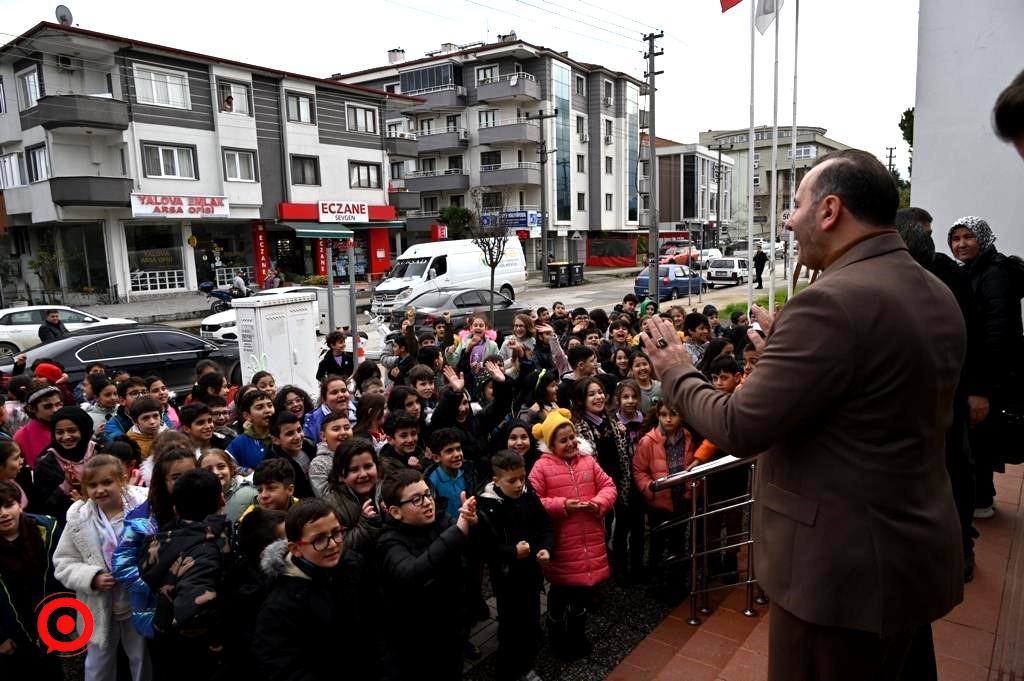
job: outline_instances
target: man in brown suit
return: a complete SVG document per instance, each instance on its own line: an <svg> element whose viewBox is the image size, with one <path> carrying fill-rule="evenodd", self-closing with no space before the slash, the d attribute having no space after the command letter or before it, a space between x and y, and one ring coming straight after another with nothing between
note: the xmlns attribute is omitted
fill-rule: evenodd
<svg viewBox="0 0 1024 681"><path fill-rule="evenodd" d="M926 637L925 652L932 654L929 625L962 601L964 572L958 521L944 460L944 434L952 419L952 401L967 343L963 321L950 290L913 261L892 226L899 199L895 183L877 159L865 152L849 149L822 157L802 180L787 228L796 233L804 266L823 272L816 282L791 300L775 321L755 370L741 389L731 395L718 392L696 371L668 321L657 319L643 341L662 383L662 394L698 432L737 456L760 453L755 524L757 577L771 599L769 681L817 681L919 679L927 673L910 652L915 636Z"/></svg>

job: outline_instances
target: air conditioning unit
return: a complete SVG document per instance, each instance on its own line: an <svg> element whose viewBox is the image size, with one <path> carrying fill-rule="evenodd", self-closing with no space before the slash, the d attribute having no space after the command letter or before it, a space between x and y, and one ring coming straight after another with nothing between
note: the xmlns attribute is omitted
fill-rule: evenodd
<svg viewBox="0 0 1024 681"><path fill-rule="evenodd" d="M469 131L465 129L458 130L458 139L461 141L469 141Z"/></svg>
<svg viewBox="0 0 1024 681"><path fill-rule="evenodd" d="M604 106L608 107L612 106L613 102L613 98L607 96L602 99Z"/></svg>
<svg viewBox="0 0 1024 681"><path fill-rule="evenodd" d="M605 135L604 139L604 143L607 145L611 145L613 143L614 139L613 135Z"/></svg>
<svg viewBox="0 0 1024 681"><path fill-rule="evenodd" d="M579 136L580 142L584 143L588 143L589 141L589 134L585 132L581 133L579 133Z"/></svg>

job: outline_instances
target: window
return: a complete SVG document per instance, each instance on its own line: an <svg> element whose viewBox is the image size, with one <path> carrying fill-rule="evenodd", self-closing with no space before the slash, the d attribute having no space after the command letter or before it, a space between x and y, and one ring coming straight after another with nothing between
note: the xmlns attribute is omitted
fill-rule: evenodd
<svg viewBox="0 0 1024 681"><path fill-rule="evenodd" d="M586 96L586 87L585 78L582 76L575 76L575 89L576 95L581 96Z"/></svg>
<svg viewBox="0 0 1024 681"><path fill-rule="evenodd" d="M576 116L576 132L581 135L586 132L585 118L582 116Z"/></svg>
<svg viewBox="0 0 1024 681"><path fill-rule="evenodd" d="M5 91L4 86L3 79L4 78L0 77L0 114L6 113Z"/></svg>
<svg viewBox="0 0 1024 681"><path fill-rule="evenodd" d="M314 110L313 99L310 95L306 95L294 93L286 93L287 120L290 122L309 123L314 123Z"/></svg>
<svg viewBox="0 0 1024 681"><path fill-rule="evenodd" d="M436 170L436 158L422 158L418 160L418 170L425 172L432 172Z"/></svg>
<svg viewBox="0 0 1024 681"><path fill-rule="evenodd" d="M585 193L577 193L577 211L586 211Z"/></svg>
<svg viewBox="0 0 1024 681"><path fill-rule="evenodd" d="M463 169L463 159L462 155L448 156L448 170L459 170Z"/></svg>
<svg viewBox="0 0 1024 681"><path fill-rule="evenodd" d="M499 165L501 164L501 151L489 151L487 152L481 152L480 157L480 161L481 167Z"/></svg>
<svg viewBox="0 0 1024 681"><path fill-rule="evenodd" d="M351 105L347 106L347 130L374 134L377 133L376 109Z"/></svg>
<svg viewBox="0 0 1024 681"><path fill-rule="evenodd" d="M392 93L398 93L400 84L397 82L395 83L390 83L385 85L385 92Z"/></svg>
<svg viewBox="0 0 1024 681"><path fill-rule="evenodd" d="M458 114L446 115L446 130L449 132L457 132L461 126L461 116Z"/></svg>
<svg viewBox="0 0 1024 681"><path fill-rule="evenodd" d="M613 157L609 156L605 156L605 174L613 174Z"/></svg>
<svg viewBox="0 0 1024 681"><path fill-rule="evenodd" d="M483 110L478 112L479 127L481 128L494 127L497 123L497 110Z"/></svg>
<svg viewBox="0 0 1024 681"><path fill-rule="evenodd" d="M449 197L449 205L455 207L464 207L465 201L464 195L454 195Z"/></svg>
<svg viewBox="0 0 1024 681"><path fill-rule="evenodd" d="M77 352L76 356L82 361L92 361L144 356L151 354L143 335L139 333L134 333L104 339L89 345Z"/></svg>
<svg viewBox="0 0 1024 681"><path fill-rule="evenodd" d="M756 187L760 187L760 176L755 174L753 177L753 186Z"/></svg>
<svg viewBox="0 0 1024 681"><path fill-rule="evenodd" d="M500 192L486 192L481 194L481 204L482 208L499 209L503 207L503 194Z"/></svg>
<svg viewBox="0 0 1024 681"><path fill-rule="evenodd" d="M350 187L367 188L381 188L380 171L380 166L376 164L350 162L349 166L350 176Z"/></svg>
<svg viewBox="0 0 1024 681"><path fill-rule="evenodd" d="M817 148L813 145L801 145L796 148L796 159L812 159L817 157ZM787 150L787 159L793 159L792 148Z"/></svg>
<svg viewBox="0 0 1024 681"><path fill-rule="evenodd" d="M224 152L224 159L225 179L231 181L245 181L252 182L256 181L256 172L255 153L251 151L227 149Z"/></svg>
<svg viewBox="0 0 1024 681"><path fill-rule="evenodd" d="M612 99L613 95L613 85L611 81L605 80L603 83L603 95L606 100Z"/></svg>
<svg viewBox="0 0 1024 681"><path fill-rule="evenodd" d="M612 136L613 132L613 123L609 118L604 121L604 134L608 137Z"/></svg>
<svg viewBox="0 0 1024 681"><path fill-rule="evenodd" d="M22 170L23 162L23 154L15 152L0 156L0 188L5 189L26 185Z"/></svg>
<svg viewBox="0 0 1024 681"><path fill-rule="evenodd" d="M613 210L613 194L609 193L605 193L605 211L609 211Z"/></svg>
<svg viewBox="0 0 1024 681"><path fill-rule="evenodd" d="M577 172L581 173L585 172L585 156L579 153L576 157Z"/></svg>
<svg viewBox="0 0 1024 681"><path fill-rule="evenodd" d="M404 178L404 162L391 162L390 165L390 180L398 180Z"/></svg>
<svg viewBox="0 0 1024 681"><path fill-rule="evenodd" d="M177 146L161 144L147 144L143 143L143 158L144 174L148 177L157 177L191 179L198 179L194 161L194 151L192 147Z"/></svg>
<svg viewBox="0 0 1024 681"><path fill-rule="evenodd" d="M761 201L756 199L755 199L753 203L754 203L754 210L761 210Z"/></svg>
<svg viewBox="0 0 1024 681"><path fill-rule="evenodd" d="M436 256L430 264L429 269L433 270L435 276L440 276L447 273L447 256Z"/></svg>
<svg viewBox="0 0 1024 681"><path fill-rule="evenodd" d="M320 185L319 158L314 156L301 156L291 155L291 168L292 184L299 185Z"/></svg>
<svg viewBox="0 0 1024 681"><path fill-rule="evenodd" d="M133 68L136 94L138 103L185 109L191 109L188 77L187 73L164 70L153 67L136 64Z"/></svg>
<svg viewBox="0 0 1024 681"><path fill-rule="evenodd" d="M168 331L149 334L149 340L158 352L162 354L167 353L200 352L208 349L208 345L201 340L192 336L176 332Z"/></svg>
<svg viewBox="0 0 1024 681"><path fill-rule="evenodd" d="M219 111L227 113L233 113L243 115L250 115L249 96L249 89L247 85L237 83L220 81L218 84L218 89Z"/></svg>
<svg viewBox="0 0 1024 681"><path fill-rule="evenodd" d="M34 66L30 69L22 72L17 75L18 86L19 106L20 110L24 110L36 106L41 95L39 87L38 71Z"/></svg>
<svg viewBox="0 0 1024 681"><path fill-rule="evenodd" d="M477 83L480 84L490 82L497 79L498 71L498 67L493 65L491 66L480 67L476 69Z"/></svg>
<svg viewBox="0 0 1024 681"><path fill-rule="evenodd" d="M424 212L438 212L439 202L439 198L435 196L433 197L424 197L422 200L422 208Z"/></svg>
<svg viewBox="0 0 1024 681"><path fill-rule="evenodd" d="M424 118L419 120L419 129L420 133L424 135L428 135L432 133L433 122L433 118Z"/></svg>
<svg viewBox="0 0 1024 681"><path fill-rule="evenodd" d="M48 159L45 145L39 145L25 149L26 156L29 182L38 182L48 179L50 176Z"/></svg>
<svg viewBox="0 0 1024 681"><path fill-rule="evenodd" d="M403 132L403 127L402 123L396 122L392 123L388 123L386 127L387 132L389 136L397 136L398 134Z"/></svg>

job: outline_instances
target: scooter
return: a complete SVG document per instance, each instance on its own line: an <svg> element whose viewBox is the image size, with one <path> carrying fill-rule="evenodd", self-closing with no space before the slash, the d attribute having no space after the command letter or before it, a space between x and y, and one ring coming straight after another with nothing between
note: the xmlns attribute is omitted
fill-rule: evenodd
<svg viewBox="0 0 1024 681"><path fill-rule="evenodd" d="M228 310L232 307L232 302L233 296L229 293L218 289L214 283L209 281L206 281L199 284L198 289L210 298L214 299L210 307L212 313L214 314Z"/></svg>

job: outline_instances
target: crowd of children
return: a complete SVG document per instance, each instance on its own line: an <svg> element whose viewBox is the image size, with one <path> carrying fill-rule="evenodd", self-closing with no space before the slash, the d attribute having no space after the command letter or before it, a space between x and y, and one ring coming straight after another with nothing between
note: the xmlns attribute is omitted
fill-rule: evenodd
<svg viewBox="0 0 1024 681"><path fill-rule="evenodd" d="M590 653L586 616L604 580L680 586L659 568L666 557L684 550L672 533L649 533L654 526L688 513L685 488L653 492L654 480L723 454L660 397L660 386L637 338L658 305L627 295L612 313L555 305L517 316L512 331L502 339L479 314L458 330L446 316L432 329L417 331L409 314L392 354L354 366L338 333L327 337L329 350L317 369L318 396L259 371L245 386L231 386L213 362L199 361L191 394L172 396L160 376L135 377L97 363L74 392L59 365L40 361L9 382L0 412L0 670L58 679L62 672L35 629L34 607L49 593L72 590L93 614L94 628L85 653L85 679L111 681L128 672L133 680L194 678L313 679L337 675L340 663L351 678L374 679L461 678L464 659L480 656L467 637L472 625L490 615L483 597L489 584L498 606L498 680L538 679L534 668L543 639L557 656L572 660ZM738 318L726 329L711 305L701 313L675 308L667 311L692 356L719 391L735 391L758 358ZM685 589L661 589L666 598L685 596Z"/></svg>

